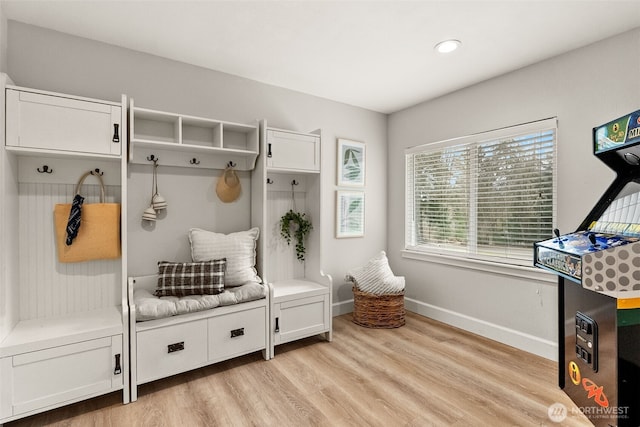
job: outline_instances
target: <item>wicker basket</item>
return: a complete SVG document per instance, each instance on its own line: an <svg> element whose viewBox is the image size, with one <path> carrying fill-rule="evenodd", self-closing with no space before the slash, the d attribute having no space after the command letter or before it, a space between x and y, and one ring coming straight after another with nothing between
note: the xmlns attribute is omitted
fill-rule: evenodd
<svg viewBox="0 0 640 427"><path fill-rule="evenodd" d="M372 328L396 328L405 325L404 291L397 294L389 294L377 295L361 291L355 286L353 286L354 301L353 322L361 326Z"/></svg>

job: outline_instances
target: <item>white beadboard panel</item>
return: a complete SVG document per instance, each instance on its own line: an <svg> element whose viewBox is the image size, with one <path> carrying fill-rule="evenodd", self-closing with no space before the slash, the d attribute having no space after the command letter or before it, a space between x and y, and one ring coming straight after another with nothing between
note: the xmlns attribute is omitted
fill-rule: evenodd
<svg viewBox="0 0 640 427"><path fill-rule="evenodd" d="M304 263L297 260L295 252L295 244L293 239L289 246L280 235L280 229L279 220L288 210L294 207L292 199L292 193L289 189L288 191L268 191L267 196L267 223L263 231L266 242L266 249L269 254L269 264L264 266L265 274L269 282L275 282L281 280L296 278L301 278L305 276L305 268ZM294 191L295 209L301 212L306 212L305 199L305 193Z"/></svg>
<svg viewBox="0 0 640 427"><path fill-rule="evenodd" d="M20 306L20 319L24 320L64 315L120 305L121 300L121 274L120 259L112 260L100 260L76 263L58 263L57 257L53 213L55 204L60 203L68 203L74 198L75 184L21 183L19 189L18 204L20 220L19 238ZM81 193L85 198L85 203L94 203L99 201L100 192L98 185L84 184ZM120 188L116 186L105 186L105 202L120 202L119 197Z"/></svg>

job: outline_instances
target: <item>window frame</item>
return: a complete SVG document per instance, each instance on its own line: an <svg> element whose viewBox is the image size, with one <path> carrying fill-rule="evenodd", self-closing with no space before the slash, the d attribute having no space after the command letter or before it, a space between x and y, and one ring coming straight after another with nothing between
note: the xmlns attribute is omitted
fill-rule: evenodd
<svg viewBox="0 0 640 427"><path fill-rule="evenodd" d="M410 196L413 192L409 185L409 156L426 150L433 151L455 146L466 144L472 145L475 152L478 145L492 141L505 140L539 132L552 130L554 134L553 146L552 187L552 229L556 227L557 215L557 164L558 130L556 117L549 118L465 136L413 146L405 149L404 164L404 183L405 187L404 202L404 256L415 259L423 259L427 256L435 256L439 258L475 261L485 264L490 263L502 264L515 267L532 267L533 259L533 249L528 250L522 249L521 253L524 258L512 258L494 255L477 254L477 220L475 224L476 229L468 233L474 236L474 242L470 241L465 250L456 250L450 247L434 245L421 245L415 244L415 230L414 224L415 212L409 208ZM470 200L474 200L474 206L470 206L470 210L476 209L477 202L474 198L477 191L477 177L469 185L471 192ZM469 167L475 175L476 162L474 161Z"/></svg>

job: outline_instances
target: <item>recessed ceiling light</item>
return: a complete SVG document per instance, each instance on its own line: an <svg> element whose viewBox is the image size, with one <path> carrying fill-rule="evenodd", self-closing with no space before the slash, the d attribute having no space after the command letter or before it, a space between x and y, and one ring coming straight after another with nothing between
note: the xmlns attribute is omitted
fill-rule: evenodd
<svg viewBox="0 0 640 427"><path fill-rule="evenodd" d="M461 44L460 40L451 39L449 40L442 41L435 45L434 49L440 53L449 53L455 51Z"/></svg>

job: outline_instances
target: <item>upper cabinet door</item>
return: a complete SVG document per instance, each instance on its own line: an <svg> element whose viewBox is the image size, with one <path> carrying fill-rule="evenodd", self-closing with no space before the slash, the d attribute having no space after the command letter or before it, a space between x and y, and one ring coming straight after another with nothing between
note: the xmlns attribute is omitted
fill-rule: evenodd
<svg viewBox="0 0 640 427"><path fill-rule="evenodd" d="M267 130L267 168L273 170L299 171L306 172L320 172L320 137L315 135L303 134L273 130Z"/></svg>
<svg viewBox="0 0 640 427"><path fill-rule="evenodd" d="M70 97L37 93L7 88L6 93L6 145L17 147L119 156L122 152L123 130L121 124L121 105L104 103Z"/></svg>

